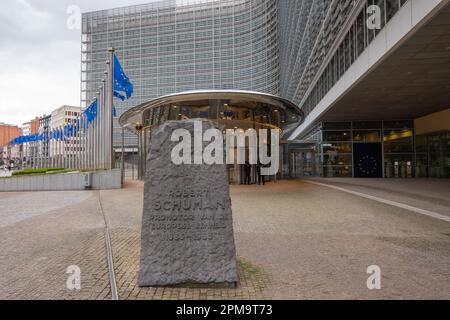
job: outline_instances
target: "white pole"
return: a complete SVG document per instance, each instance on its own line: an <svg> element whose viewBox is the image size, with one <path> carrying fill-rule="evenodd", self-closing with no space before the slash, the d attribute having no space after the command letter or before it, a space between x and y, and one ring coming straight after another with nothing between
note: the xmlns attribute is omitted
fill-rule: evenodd
<svg viewBox="0 0 450 320"><path fill-rule="evenodd" d="M107 159L108 159L106 151L107 149L107 143L108 139L107 134L107 123L106 125L107 115L106 105L107 95L107 86L109 74L107 70L105 73L105 80L103 84L102 91L101 116L99 120L101 125L100 132L99 140L101 144L100 152L101 160L101 168L106 170L107 164Z"/></svg>
<svg viewBox="0 0 450 320"><path fill-rule="evenodd" d="M62 136L61 142L62 152L62 166L68 168L67 164L66 151L66 142L64 138L64 126L61 126Z"/></svg>
<svg viewBox="0 0 450 320"><path fill-rule="evenodd" d="M26 149L25 156L26 161L25 162L26 168L30 168L28 167L29 157L29 144L27 141L26 145Z"/></svg>
<svg viewBox="0 0 450 320"><path fill-rule="evenodd" d="M109 156L108 169L114 169L115 155L113 140L114 136L113 131L113 102L114 96L113 92L114 86L114 52L115 52L114 48L108 48L109 56L109 73L107 91L107 96L108 96L107 100L108 104L106 105L108 117L108 133L109 131L108 150Z"/></svg>
<svg viewBox="0 0 450 320"><path fill-rule="evenodd" d="M103 150L105 138L104 131L104 125L103 121L104 117L104 88L106 81L102 79L103 86L100 88L98 104L97 130L96 134L97 148L97 169L104 169L104 154Z"/></svg>
<svg viewBox="0 0 450 320"><path fill-rule="evenodd" d="M58 157L57 159L58 163L58 167L62 168L61 167L63 166L62 161L62 142L60 137L57 141L58 141ZM62 129L60 128L62 127L58 127L58 130ZM59 130L58 132L60 132Z"/></svg>
<svg viewBox="0 0 450 320"><path fill-rule="evenodd" d="M97 169L96 163L97 159L96 146L96 141L95 137L96 133L96 119L94 119L94 121L89 124L88 127L89 145L88 150L88 165L89 169Z"/></svg>
<svg viewBox="0 0 450 320"><path fill-rule="evenodd" d="M77 169L81 170L82 168L82 137L81 132L82 134L81 121L81 109L79 115L78 113L77 130L77 149L78 153L77 162Z"/></svg>
<svg viewBox="0 0 450 320"><path fill-rule="evenodd" d="M88 139L89 137L87 133L87 120L85 115L83 115L83 169L88 169L87 162L88 144L89 140Z"/></svg>

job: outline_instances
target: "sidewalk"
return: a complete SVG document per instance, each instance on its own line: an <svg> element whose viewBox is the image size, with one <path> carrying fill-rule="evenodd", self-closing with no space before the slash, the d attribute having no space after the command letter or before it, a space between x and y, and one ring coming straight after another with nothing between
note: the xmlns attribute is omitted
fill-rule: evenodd
<svg viewBox="0 0 450 320"><path fill-rule="evenodd" d="M342 178L309 178L308 180L338 187L351 191L357 192L373 196L430 211L446 216L450 217L450 179L364 179Z"/></svg>

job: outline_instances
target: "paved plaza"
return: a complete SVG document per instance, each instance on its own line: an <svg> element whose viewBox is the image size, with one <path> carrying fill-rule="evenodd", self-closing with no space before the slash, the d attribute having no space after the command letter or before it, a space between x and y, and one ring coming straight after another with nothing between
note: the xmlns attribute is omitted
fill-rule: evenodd
<svg viewBox="0 0 450 320"><path fill-rule="evenodd" d="M293 180L269 184L265 186L233 186L231 190L237 251L239 262L240 284L237 288L209 287L138 288L137 283L139 261L143 184L139 182L128 182L123 190L72 192L0 193L0 299L111 299L111 285L105 238L105 221L108 226L112 247L115 279L119 299L450 299L450 223L411 211L305 181ZM422 199L413 205L432 208L441 213L449 207L447 194L450 188L431 194L430 188L435 184L431 181ZM381 290L368 290L366 283L369 276L366 272L370 265L378 265L382 271ZM69 275L65 272L69 266L78 266L81 271L81 290L68 290L66 284ZM382 191L361 186L360 192L376 192L378 197L383 196ZM398 190L397 201L405 200L412 191L402 193ZM435 207L428 206L426 201L435 203ZM379 190L387 187L376 185ZM395 187L389 193L396 193Z"/></svg>

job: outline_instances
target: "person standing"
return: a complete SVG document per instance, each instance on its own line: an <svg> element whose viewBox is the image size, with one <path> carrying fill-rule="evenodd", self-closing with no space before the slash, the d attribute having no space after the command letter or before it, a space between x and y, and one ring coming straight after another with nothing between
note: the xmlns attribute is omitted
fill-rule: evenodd
<svg viewBox="0 0 450 320"><path fill-rule="evenodd" d="M252 167L248 161L247 160L244 166L244 184L247 185L247 184L250 185L251 183L251 169Z"/></svg>
<svg viewBox="0 0 450 320"><path fill-rule="evenodd" d="M258 184L259 185L265 185L265 177L266 176L262 175L261 170L263 167L263 166L259 161L257 167Z"/></svg>

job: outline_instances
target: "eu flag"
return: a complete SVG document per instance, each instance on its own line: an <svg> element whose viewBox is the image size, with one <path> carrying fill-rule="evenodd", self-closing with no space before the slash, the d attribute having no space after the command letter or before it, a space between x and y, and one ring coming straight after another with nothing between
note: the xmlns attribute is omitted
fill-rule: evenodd
<svg viewBox="0 0 450 320"><path fill-rule="evenodd" d="M122 101L125 101L125 96L121 95L121 94L114 90L114 96Z"/></svg>
<svg viewBox="0 0 450 320"><path fill-rule="evenodd" d="M130 98L134 91L134 87L133 85L123 70L118 59L116 55L114 53L114 76L113 80L114 86L113 90L118 94L122 96L124 96L120 93L124 92L128 100ZM116 93L115 96L117 97Z"/></svg>
<svg viewBox="0 0 450 320"><path fill-rule="evenodd" d="M84 111L84 115L86 116L87 123L89 124L94 121L97 116L98 108L98 104L97 99Z"/></svg>

